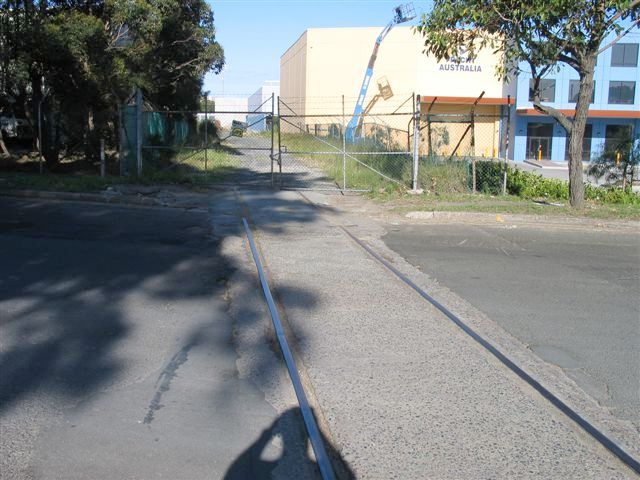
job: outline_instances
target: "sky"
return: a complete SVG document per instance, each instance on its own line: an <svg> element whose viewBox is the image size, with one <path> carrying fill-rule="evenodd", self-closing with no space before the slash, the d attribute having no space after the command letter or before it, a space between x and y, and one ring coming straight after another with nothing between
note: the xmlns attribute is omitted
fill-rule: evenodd
<svg viewBox="0 0 640 480"><path fill-rule="evenodd" d="M307 28L336 27L367 27L378 26L382 29L393 17L393 8L406 0L344 0L208 0L213 10L217 41L221 44L225 51L226 65L221 74L207 73L203 89L211 96L236 95L248 96L253 93L266 81L279 79L280 57L300 36ZM413 1L417 18L404 25L415 25L422 14L431 9L432 1Z"/></svg>

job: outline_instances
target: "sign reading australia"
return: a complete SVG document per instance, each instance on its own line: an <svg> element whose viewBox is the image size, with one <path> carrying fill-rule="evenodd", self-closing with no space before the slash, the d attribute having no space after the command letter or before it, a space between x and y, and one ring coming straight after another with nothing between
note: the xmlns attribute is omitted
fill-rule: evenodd
<svg viewBox="0 0 640 480"><path fill-rule="evenodd" d="M482 72L482 67L474 63L474 61L465 48L461 47L455 56L452 56L449 63L441 64L439 66L439 71L464 72Z"/></svg>

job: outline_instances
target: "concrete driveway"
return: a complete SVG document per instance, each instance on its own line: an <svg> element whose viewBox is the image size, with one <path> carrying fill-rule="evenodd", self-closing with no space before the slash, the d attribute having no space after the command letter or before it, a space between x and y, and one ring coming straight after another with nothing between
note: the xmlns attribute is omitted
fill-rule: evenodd
<svg viewBox="0 0 640 480"><path fill-rule="evenodd" d="M561 229L553 226L475 225L456 224L442 225L394 225L384 239L389 248L468 301L526 344L543 359L561 367L585 390L620 418L633 422L640 429L640 287L640 236L637 231L623 231L588 229Z"/></svg>

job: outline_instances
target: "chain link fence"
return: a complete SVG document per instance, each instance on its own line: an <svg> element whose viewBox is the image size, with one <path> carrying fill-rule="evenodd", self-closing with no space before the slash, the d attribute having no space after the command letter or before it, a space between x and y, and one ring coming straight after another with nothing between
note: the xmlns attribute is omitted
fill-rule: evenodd
<svg viewBox="0 0 640 480"><path fill-rule="evenodd" d="M411 95L394 103L373 110L370 103L363 113L356 116L351 115L355 99L342 96L327 98L271 98L252 111L222 104L220 100L203 112L155 111L139 99L122 109L121 166L123 175L196 176L204 180L299 189L375 191L391 188L404 190L417 187L436 194L477 192L504 194L506 173L504 119L499 116L477 115L472 112L425 113L419 99Z"/></svg>
<svg viewBox="0 0 640 480"><path fill-rule="evenodd" d="M126 175L143 175L158 179L195 178L203 182L229 182L245 184L253 183L270 184L273 170L273 115L271 107L275 99L270 99L270 105L263 109L247 110L247 106L229 99L222 99L210 104L205 103L203 111L155 111L138 98L133 104L125 106L122 111L121 174Z"/></svg>
<svg viewBox="0 0 640 480"><path fill-rule="evenodd" d="M476 113L476 104L462 105L447 105L439 106L435 98L431 103L422 106L420 121L420 158L418 175L420 187L430 193L443 194L478 193L497 195L506 194L508 163L510 117L508 111L504 112L496 108L484 108L485 113ZM488 114L485 110L494 110Z"/></svg>
<svg viewBox="0 0 640 480"><path fill-rule="evenodd" d="M54 110L52 105L43 102L35 117L26 119L0 113L0 126L2 144L0 150L0 170L27 173L51 173L63 175L91 176L100 175L104 169L105 174L118 175L118 138L115 132L119 117L116 109L69 111Z"/></svg>

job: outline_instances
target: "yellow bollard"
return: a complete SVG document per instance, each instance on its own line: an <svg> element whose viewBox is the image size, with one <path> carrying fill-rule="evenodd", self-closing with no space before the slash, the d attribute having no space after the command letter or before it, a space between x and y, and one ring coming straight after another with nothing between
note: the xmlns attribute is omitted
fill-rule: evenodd
<svg viewBox="0 0 640 480"><path fill-rule="evenodd" d="M539 145L538 152L538 161L540 162L542 159L542 149L541 145Z"/></svg>
<svg viewBox="0 0 640 480"><path fill-rule="evenodd" d="M621 157L621 153L620 152L616 152L616 166L619 166L620 164Z"/></svg>

